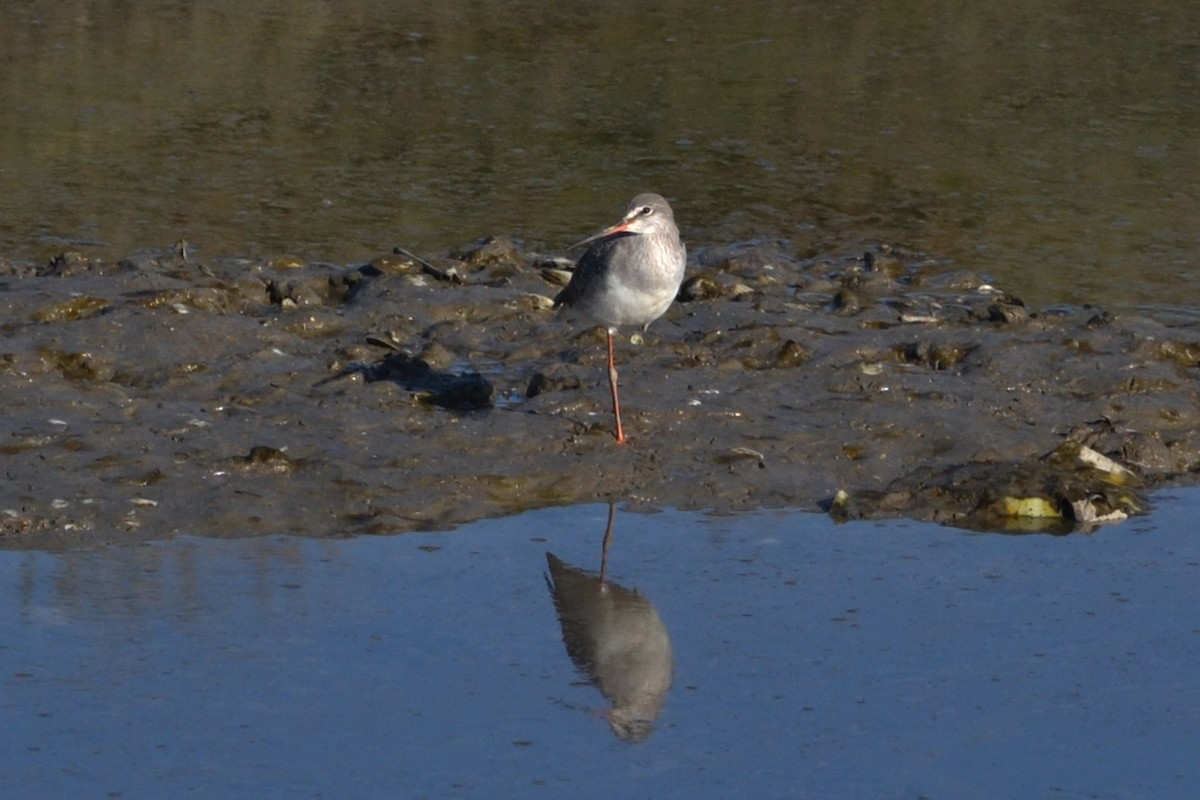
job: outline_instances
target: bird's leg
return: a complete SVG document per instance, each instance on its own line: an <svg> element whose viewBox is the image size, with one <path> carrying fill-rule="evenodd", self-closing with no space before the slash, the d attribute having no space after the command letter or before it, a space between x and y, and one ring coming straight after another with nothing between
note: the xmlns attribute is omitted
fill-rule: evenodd
<svg viewBox="0 0 1200 800"><path fill-rule="evenodd" d="M627 441L622 429L618 395L618 376L614 358L614 335L612 330L607 330L607 339L608 369L614 416L616 423L616 439L618 444L623 444Z"/></svg>

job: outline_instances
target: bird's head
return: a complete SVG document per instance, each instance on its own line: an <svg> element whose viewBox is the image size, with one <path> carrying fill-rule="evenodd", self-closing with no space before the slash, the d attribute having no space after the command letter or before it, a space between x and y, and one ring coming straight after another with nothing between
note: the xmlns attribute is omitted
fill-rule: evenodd
<svg viewBox="0 0 1200 800"><path fill-rule="evenodd" d="M671 234L678 235L671 207L661 195L650 193L644 193L633 198L627 205L619 222L573 245L568 249L576 249L610 237L655 234Z"/></svg>

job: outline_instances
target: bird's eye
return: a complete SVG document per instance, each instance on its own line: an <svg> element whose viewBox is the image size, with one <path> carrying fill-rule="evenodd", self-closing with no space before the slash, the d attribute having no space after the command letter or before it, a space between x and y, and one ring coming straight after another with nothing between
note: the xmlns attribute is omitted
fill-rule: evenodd
<svg viewBox="0 0 1200 800"><path fill-rule="evenodd" d="M652 213L651 207L647 205L648 206L643 206L640 210L640 214L644 216L648 215Z"/></svg>

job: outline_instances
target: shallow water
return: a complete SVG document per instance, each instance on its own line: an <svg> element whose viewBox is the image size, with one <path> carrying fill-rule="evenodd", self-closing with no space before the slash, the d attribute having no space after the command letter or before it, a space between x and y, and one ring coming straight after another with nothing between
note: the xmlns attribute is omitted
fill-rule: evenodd
<svg viewBox="0 0 1200 800"><path fill-rule="evenodd" d="M557 508L474 524L452 532L319 541L282 536L237 540L184 538L132 547L101 547L64 553L1 552L0 700L0 783L11 797L121 796L295 797L692 796L962 798L1186 798L1200 779L1195 743L1200 737L1199 547L1193 525L1200 492L1161 494L1157 513L1083 537L984 535L904 522L835 525L825 516L775 512L716 518L695 513L617 514L609 580L639 590L658 610L673 643L675 679L653 732L638 745L618 740L603 719L607 703L571 666L545 581L547 550L573 565L598 569L606 507Z"/></svg>
<svg viewBox="0 0 1200 800"><path fill-rule="evenodd" d="M756 238L782 237L798 252L818 258L853 252L878 241L905 243L949 265L988 274L1031 302L1200 304L1196 265L1200 210L1195 134L1200 122L1200 17L1188 2L1048 4L1018 0L986 4L944 2L707 4L608 2L590 6L524 2L407 3L361 0L337 4L143 2L23 3L7 11L0 36L5 68L0 83L0 257L43 260L66 247L115 258L187 238L200 257L293 255L342 263L367 260L397 244L433 253L494 233L522 237L533 246L558 249L601 226L637 191L657 190L670 198L692 248Z"/></svg>

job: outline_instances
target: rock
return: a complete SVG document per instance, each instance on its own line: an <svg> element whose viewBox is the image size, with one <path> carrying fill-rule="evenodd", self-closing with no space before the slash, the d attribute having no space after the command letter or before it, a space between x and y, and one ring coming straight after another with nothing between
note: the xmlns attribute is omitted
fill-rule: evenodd
<svg viewBox="0 0 1200 800"><path fill-rule="evenodd" d="M684 302L691 302L716 299L722 296L723 292L721 285L715 278L705 272L686 279L680 288L679 299Z"/></svg>

